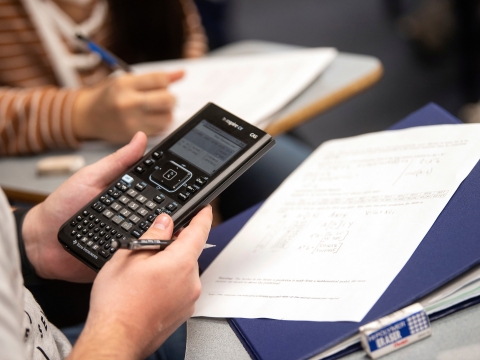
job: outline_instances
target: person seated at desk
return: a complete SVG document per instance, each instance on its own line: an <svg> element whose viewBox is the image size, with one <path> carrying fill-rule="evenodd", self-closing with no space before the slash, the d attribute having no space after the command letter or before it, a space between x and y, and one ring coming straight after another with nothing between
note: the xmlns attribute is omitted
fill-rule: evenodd
<svg viewBox="0 0 480 360"><path fill-rule="evenodd" d="M43 202L28 212L21 221L17 221L20 255L16 245L15 224L5 195L0 190L0 213L3 219L0 229L0 346L2 359L84 359L101 358L124 359L143 359L157 349L178 326L193 314L194 304L200 293L201 287L197 260L207 239L212 221L211 206L204 208L178 236L174 243L162 252L118 250L97 275L90 269L64 250L57 240L58 228L85 204L83 199L95 196L114 179L123 173L144 154L147 139L144 133L138 133L130 143L113 154L81 170L63 184ZM22 259L22 270L29 268L41 277L81 282L94 281L88 317L84 328L72 351L68 340L49 322L29 291L22 286L20 254ZM161 214L143 237L164 239L172 237L173 221L167 214Z"/></svg>
<svg viewBox="0 0 480 360"><path fill-rule="evenodd" d="M0 156L33 153L50 149L78 147L81 140L90 139L101 139L116 143L126 143L138 131L155 134L166 128L171 120L175 99L168 91L168 85L182 77L182 72L153 74L140 76L130 75L108 78L111 70L95 55L83 50L74 34L79 32L111 50L127 62L131 63L188 57L198 57L204 55L207 49L207 41L193 0L143 0L139 2L127 0L4 0L0 4L0 86Z"/></svg>

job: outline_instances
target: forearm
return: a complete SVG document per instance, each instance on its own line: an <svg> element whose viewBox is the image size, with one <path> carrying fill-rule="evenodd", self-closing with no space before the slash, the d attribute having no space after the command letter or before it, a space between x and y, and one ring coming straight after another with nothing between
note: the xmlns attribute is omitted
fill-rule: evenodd
<svg viewBox="0 0 480 360"><path fill-rule="evenodd" d="M36 153L49 149L66 148L75 148L79 144L72 127L72 108L77 95L77 91L49 86L23 89L19 88L0 88L0 156Z"/></svg>

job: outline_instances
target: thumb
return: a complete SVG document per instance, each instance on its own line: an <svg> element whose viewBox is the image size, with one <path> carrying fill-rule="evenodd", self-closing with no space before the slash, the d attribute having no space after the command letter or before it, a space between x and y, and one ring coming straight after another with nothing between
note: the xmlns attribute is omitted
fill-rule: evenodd
<svg viewBox="0 0 480 360"><path fill-rule="evenodd" d="M140 239L170 240L172 238L173 230L174 226L171 217L166 214L160 214L155 220L148 230L147 230Z"/></svg>
<svg viewBox="0 0 480 360"><path fill-rule="evenodd" d="M125 171L141 158L146 149L147 141L146 135L142 132L137 132L136 134L129 143L115 152L100 160L86 168L89 172L89 181L94 184L102 184L106 186L116 179L121 173Z"/></svg>

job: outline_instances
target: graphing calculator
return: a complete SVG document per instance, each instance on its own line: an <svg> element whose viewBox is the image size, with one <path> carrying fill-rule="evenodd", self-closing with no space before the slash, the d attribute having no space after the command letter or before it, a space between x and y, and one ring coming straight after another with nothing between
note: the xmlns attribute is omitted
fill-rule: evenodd
<svg viewBox="0 0 480 360"><path fill-rule="evenodd" d="M63 225L58 234L58 239L67 251L97 272L112 257L116 250L110 243L115 240L141 237L159 214L165 213L170 215L174 222L174 233L186 226L194 215L209 203L237 178L266 153L276 143L271 136L212 103L209 103L167 138L149 152L130 169L116 180Z"/></svg>

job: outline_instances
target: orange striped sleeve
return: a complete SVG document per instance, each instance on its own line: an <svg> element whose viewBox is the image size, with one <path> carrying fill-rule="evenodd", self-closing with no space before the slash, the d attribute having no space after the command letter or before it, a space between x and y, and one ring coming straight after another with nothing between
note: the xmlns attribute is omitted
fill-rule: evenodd
<svg viewBox="0 0 480 360"><path fill-rule="evenodd" d="M51 149L74 148L79 147L79 142L73 133L72 120L72 110L78 91L69 89L61 89L51 86L25 89L26 88L0 88L0 155L19 155L35 153Z"/></svg>

